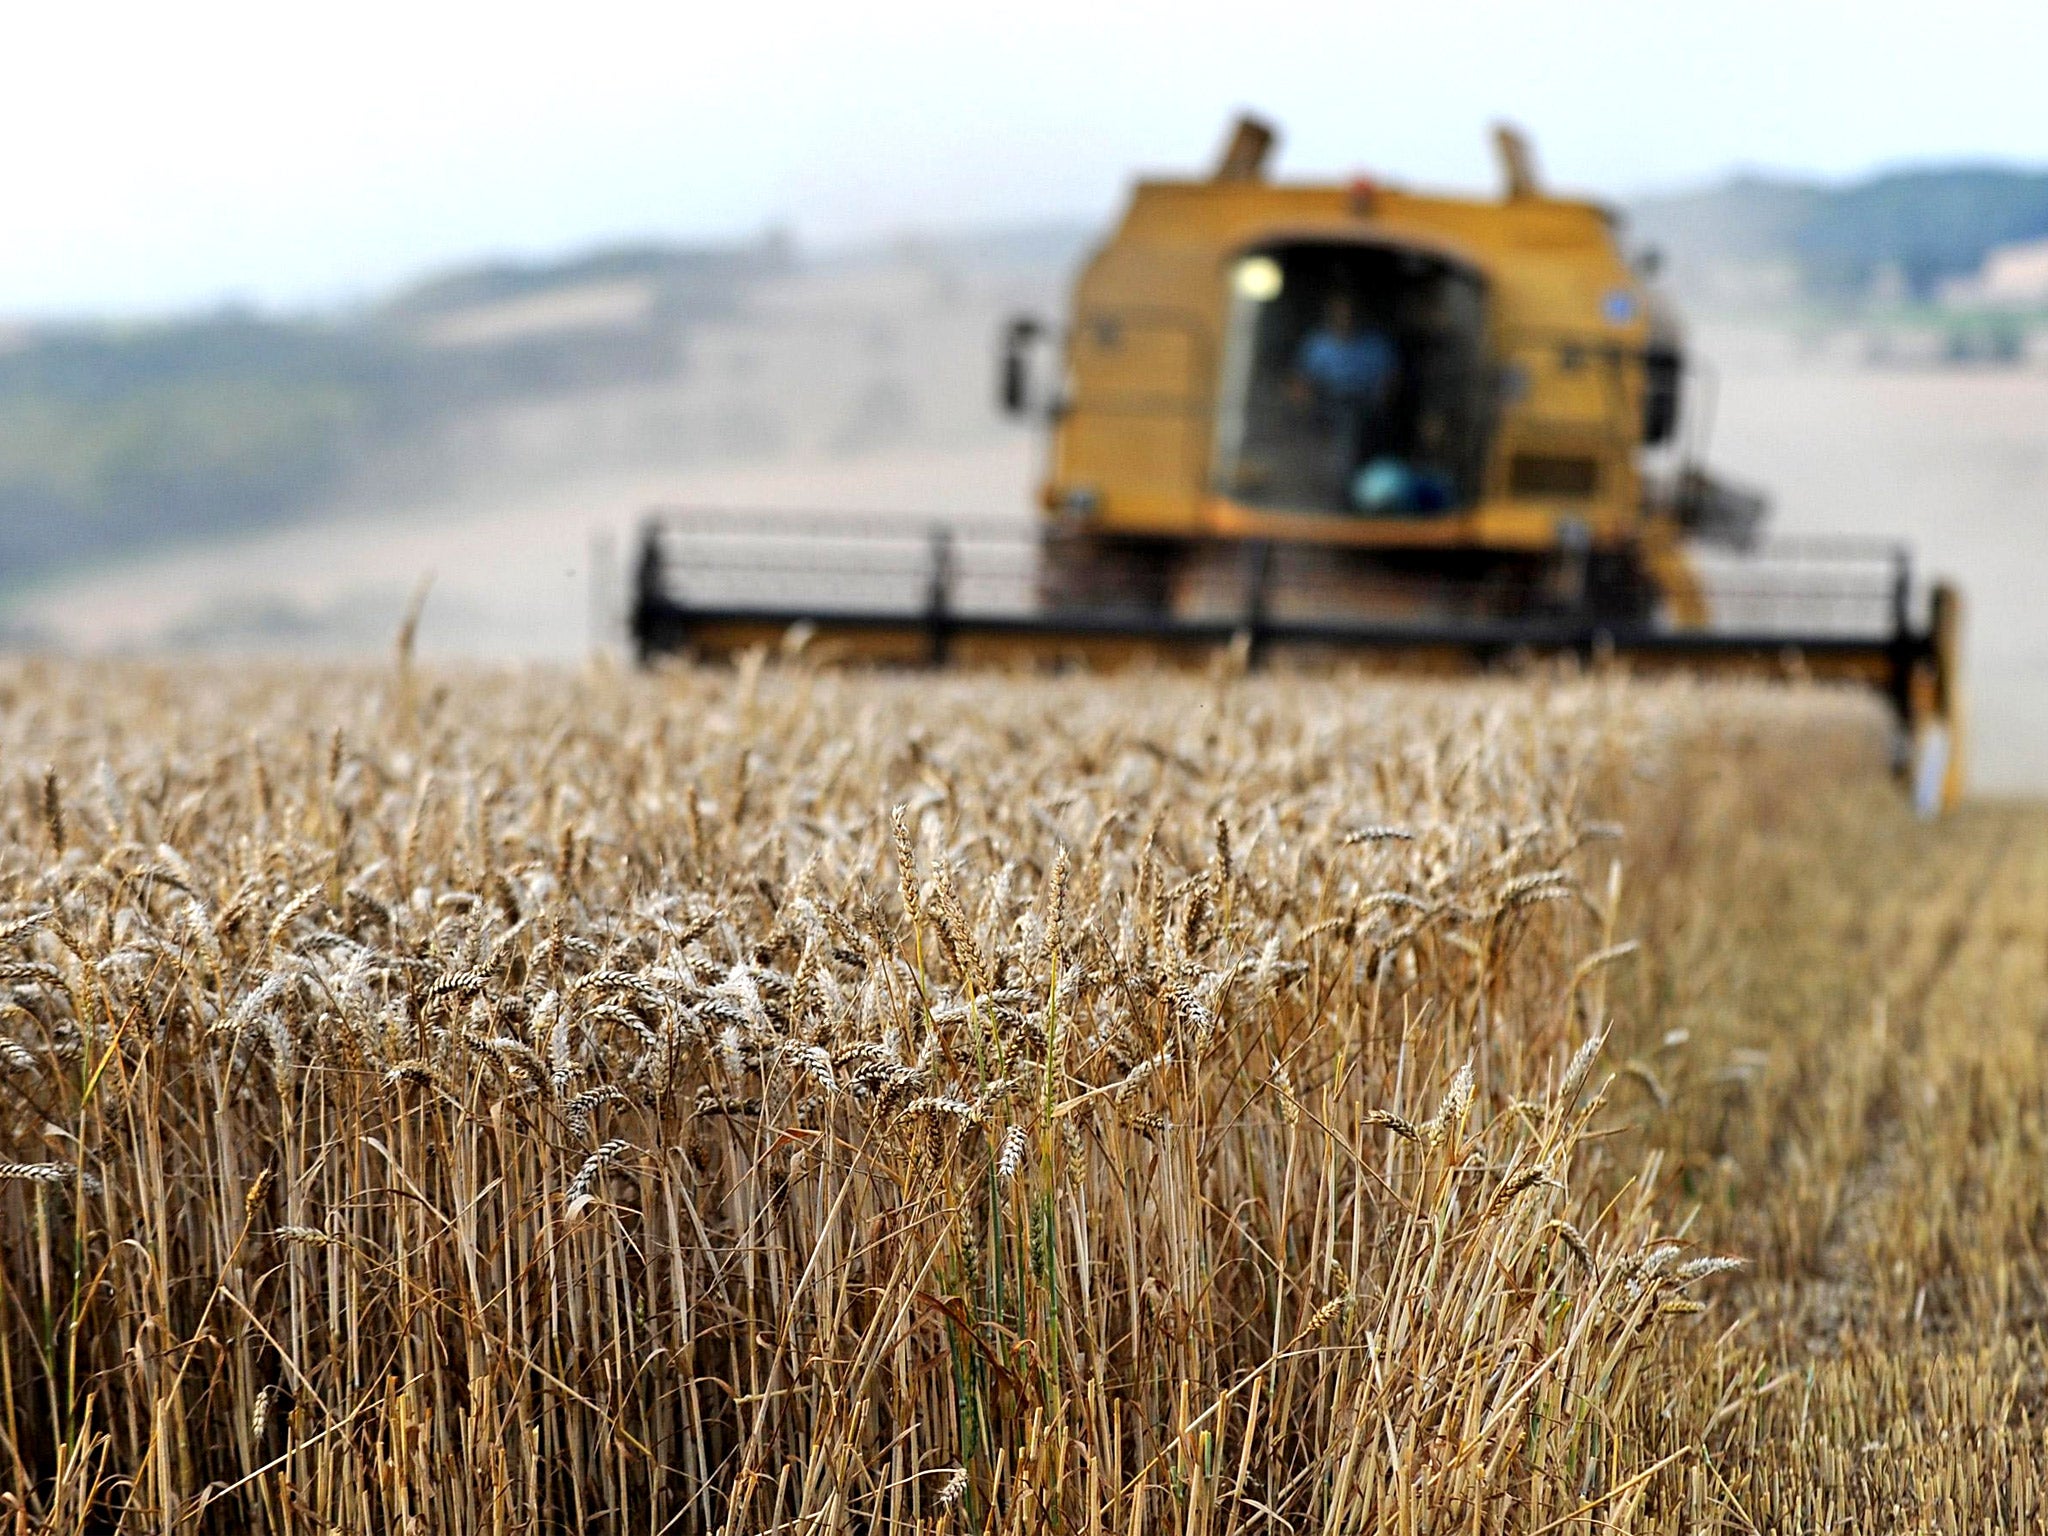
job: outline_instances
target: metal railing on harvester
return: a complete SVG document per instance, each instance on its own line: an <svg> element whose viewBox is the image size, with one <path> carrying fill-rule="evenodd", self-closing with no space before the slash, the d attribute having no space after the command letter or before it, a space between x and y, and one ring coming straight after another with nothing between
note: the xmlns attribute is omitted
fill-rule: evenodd
<svg viewBox="0 0 2048 1536"><path fill-rule="evenodd" d="M1906 547L1870 539L1779 540L1739 554L1694 556L1713 617L1704 627L1680 627L1553 613L1519 618L1380 620L1303 613L1298 571L1273 581L1274 549L1256 544L1233 545L1237 581L1190 609L1113 600L1078 609L1040 604L1040 529L1030 523L665 510L649 516L642 533L630 619L632 638L643 661L672 650L719 654L816 638L847 659L930 665L951 661L1116 663L1131 656L1197 655L1229 646L1253 665L1275 651L1357 654L1430 670L1482 668L1523 656L1617 657L1642 670L1835 680L1873 691L1888 703L1897 725L1895 762L1923 812L1952 803L1961 790L1961 711L1957 677L1961 606L1952 587L1918 583Z"/></svg>

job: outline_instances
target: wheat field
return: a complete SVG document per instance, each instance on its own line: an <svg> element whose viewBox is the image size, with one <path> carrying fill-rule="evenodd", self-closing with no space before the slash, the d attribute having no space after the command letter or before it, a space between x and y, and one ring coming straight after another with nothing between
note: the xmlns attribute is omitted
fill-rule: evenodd
<svg viewBox="0 0 2048 1536"><path fill-rule="evenodd" d="M838 674L755 659L735 669L573 673L11 663L0 675L0 1518L19 1531L1229 1532L2006 1529L2042 1518L2044 973L2048 958L2048 814L1994 805L1916 826L1887 778L1877 713L1839 695L1555 676L1449 685L1332 675L1025 677Z"/></svg>

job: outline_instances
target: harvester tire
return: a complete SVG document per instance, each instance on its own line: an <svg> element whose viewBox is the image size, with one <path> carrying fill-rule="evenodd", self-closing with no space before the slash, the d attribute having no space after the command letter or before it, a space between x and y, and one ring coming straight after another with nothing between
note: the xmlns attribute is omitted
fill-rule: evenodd
<svg viewBox="0 0 2048 1536"><path fill-rule="evenodd" d="M1632 627L1650 624L1656 615L1660 594L1647 569L1629 552L1593 552L1554 566L1532 594L1536 599L1524 612L1531 617Z"/></svg>
<svg viewBox="0 0 2048 1536"><path fill-rule="evenodd" d="M1660 591L1648 572L1631 553L1595 553L1588 562L1583 598L1582 617L1598 622L1645 626L1655 619Z"/></svg>
<svg viewBox="0 0 2048 1536"><path fill-rule="evenodd" d="M1117 612L1160 616L1171 608L1174 547L1170 542L1112 538L1083 534L1048 534L1040 541L1037 574L1037 598L1043 612Z"/></svg>

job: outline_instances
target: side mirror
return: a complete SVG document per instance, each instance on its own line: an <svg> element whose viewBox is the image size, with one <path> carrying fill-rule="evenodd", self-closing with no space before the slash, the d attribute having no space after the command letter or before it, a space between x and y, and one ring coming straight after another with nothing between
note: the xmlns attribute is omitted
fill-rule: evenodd
<svg viewBox="0 0 2048 1536"><path fill-rule="evenodd" d="M1016 317L1005 328L1002 346L999 385L999 404L1004 414L1022 416L1029 410L1031 392L1028 350L1042 333L1041 323L1032 317Z"/></svg>

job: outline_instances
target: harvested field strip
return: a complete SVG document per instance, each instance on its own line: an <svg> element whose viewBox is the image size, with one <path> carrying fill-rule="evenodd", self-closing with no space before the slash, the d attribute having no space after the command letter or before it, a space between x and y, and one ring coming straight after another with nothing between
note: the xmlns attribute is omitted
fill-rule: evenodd
<svg viewBox="0 0 2048 1536"><path fill-rule="evenodd" d="M2048 1130L2048 807L1978 803L1931 827L1914 824L1881 796L1850 789L1757 832L1744 849L1696 871L1690 941L1728 946L1744 958L1721 985L1665 1002L1661 1026L1688 1030L1667 1114L1649 1116L1684 1179L1705 1194L1697 1234L1758 1261L1728 1298L1751 1315L1716 1364L1749 1384L1754 1400L1707 1435L1708 1460L1725 1481L1729 1520L1770 1529L2035 1529L2047 1515L2048 1324L2048 1202L2042 1178Z"/></svg>

